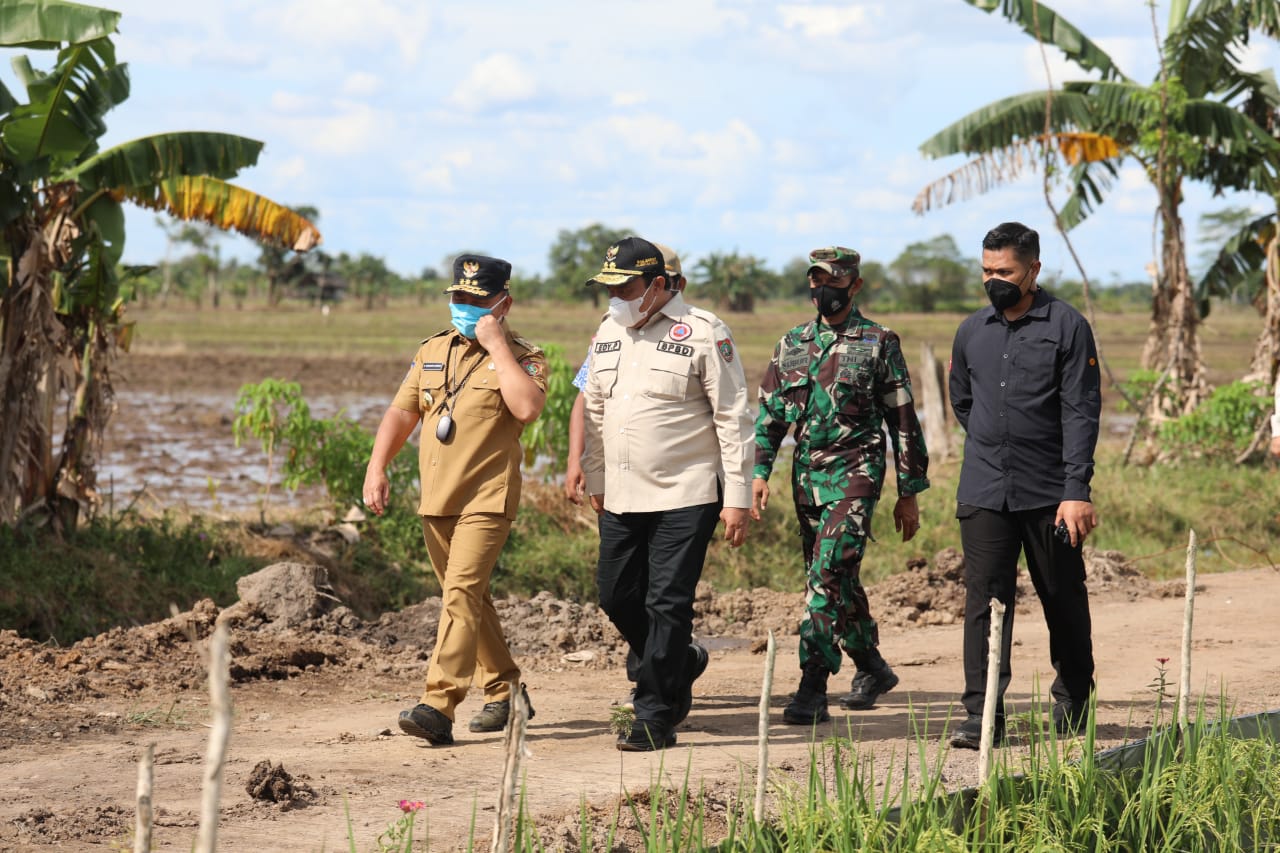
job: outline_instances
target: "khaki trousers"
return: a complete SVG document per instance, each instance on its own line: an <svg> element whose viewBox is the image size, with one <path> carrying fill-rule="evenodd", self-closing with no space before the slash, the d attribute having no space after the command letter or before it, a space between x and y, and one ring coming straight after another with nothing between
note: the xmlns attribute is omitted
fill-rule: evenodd
<svg viewBox="0 0 1280 853"><path fill-rule="evenodd" d="M518 682L521 673L511 656L489 590L490 576L509 534L511 521L501 514L470 514L459 516L423 516L424 541L436 576L442 590L442 605L435 648L431 657L421 702L439 710L453 721L456 707L465 697L474 679L482 688L486 702L510 699L512 685Z"/></svg>

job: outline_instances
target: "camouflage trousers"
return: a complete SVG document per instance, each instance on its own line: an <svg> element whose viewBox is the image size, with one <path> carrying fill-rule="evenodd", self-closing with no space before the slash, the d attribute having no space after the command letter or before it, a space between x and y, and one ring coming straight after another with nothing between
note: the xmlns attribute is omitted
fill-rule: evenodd
<svg viewBox="0 0 1280 853"><path fill-rule="evenodd" d="M874 497L849 497L829 504L814 506L796 505L805 557L807 577L806 616L800 627L800 663L803 668L808 661L822 662L831 673L839 672L842 661L841 649L852 658L878 645L877 626L870 613L867 595L860 581L860 570L876 501Z"/></svg>

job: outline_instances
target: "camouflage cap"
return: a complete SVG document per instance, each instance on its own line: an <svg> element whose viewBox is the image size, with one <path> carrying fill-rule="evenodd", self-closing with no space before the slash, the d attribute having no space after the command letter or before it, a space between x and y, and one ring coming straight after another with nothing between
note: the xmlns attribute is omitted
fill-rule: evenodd
<svg viewBox="0 0 1280 853"><path fill-rule="evenodd" d="M453 280L443 293L461 292L480 297L489 297L509 289L512 266L509 262L501 259L471 254L464 254L456 257L453 266Z"/></svg>
<svg viewBox="0 0 1280 853"><path fill-rule="evenodd" d="M806 272L811 273L815 269L821 269L834 276L841 277L852 274L854 278L858 277L860 269L860 256L857 251L843 247L831 246L812 250L809 254L810 264Z"/></svg>
<svg viewBox="0 0 1280 853"><path fill-rule="evenodd" d="M682 276L682 271L680 258L674 249L659 243L652 244L660 251L664 259L664 268L667 273L673 276Z"/></svg>
<svg viewBox="0 0 1280 853"><path fill-rule="evenodd" d="M634 236L622 239L607 249L601 271L585 283L588 285L597 284L608 286L618 286L638 275L653 276L662 274L663 268L663 253L649 241Z"/></svg>

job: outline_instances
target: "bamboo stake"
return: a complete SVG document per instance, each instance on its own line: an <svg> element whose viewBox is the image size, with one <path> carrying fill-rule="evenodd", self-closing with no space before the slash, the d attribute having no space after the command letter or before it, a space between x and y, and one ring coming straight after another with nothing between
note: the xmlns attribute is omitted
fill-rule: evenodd
<svg viewBox="0 0 1280 853"><path fill-rule="evenodd" d="M495 853L504 853L508 848L511 818L515 805L516 784L520 774L521 759L524 751L528 711L523 691L518 684L513 684L510 702L510 710L505 736L505 760L491 849Z"/></svg>
<svg viewBox="0 0 1280 853"><path fill-rule="evenodd" d="M211 638L209 659L210 709L212 724L207 751L202 794L201 818L194 853L214 853L217 848L217 829L223 772L231 726L231 704L229 695L228 630L225 622L219 621Z"/></svg>
<svg viewBox="0 0 1280 853"><path fill-rule="evenodd" d="M1178 709L1177 719L1184 729L1188 723L1191 670L1191 651L1196 572L1197 538L1195 531L1191 528L1186 554L1186 582L1183 633L1182 638Z"/></svg>
<svg viewBox="0 0 1280 853"><path fill-rule="evenodd" d="M991 772L992 756L998 687L1002 653L1001 644L1006 606L993 597L990 601L991 621L988 643L988 663L978 760L979 785L984 784Z"/></svg>
<svg viewBox="0 0 1280 853"><path fill-rule="evenodd" d="M769 711L776 654L776 647L774 634L771 629L768 634L765 665L759 709L758 736L759 743L757 781L754 808L754 818L757 823L764 821L765 801L768 773L768 747Z"/></svg>
<svg viewBox="0 0 1280 853"><path fill-rule="evenodd" d="M153 773L155 742L148 745L139 764L137 780L134 853L150 853L152 844L153 808L152 792L153 788Z"/></svg>

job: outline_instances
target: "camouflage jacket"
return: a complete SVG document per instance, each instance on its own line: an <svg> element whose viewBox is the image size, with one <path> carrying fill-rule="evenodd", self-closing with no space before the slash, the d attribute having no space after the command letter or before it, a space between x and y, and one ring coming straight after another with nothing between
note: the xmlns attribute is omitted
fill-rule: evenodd
<svg viewBox="0 0 1280 853"><path fill-rule="evenodd" d="M793 481L796 502L801 505L821 505L847 497L880 496L886 465L883 427L887 427L896 460L898 496L911 496L928 488L926 443L914 408L909 374L897 334L863 317L855 307L843 329L835 329L815 320L790 330L777 344L759 391L760 407L756 423L754 478L769 478L779 447L792 424L796 424Z"/></svg>

